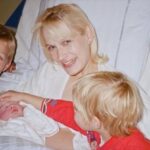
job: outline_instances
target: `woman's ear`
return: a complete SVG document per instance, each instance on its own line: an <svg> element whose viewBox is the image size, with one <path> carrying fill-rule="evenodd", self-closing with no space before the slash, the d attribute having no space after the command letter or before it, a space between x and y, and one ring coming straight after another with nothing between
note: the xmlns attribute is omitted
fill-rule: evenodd
<svg viewBox="0 0 150 150"><path fill-rule="evenodd" d="M86 33L89 45L90 44L91 44L93 40L94 36L94 35L91 28L88 26L86 28Z"/></svg>

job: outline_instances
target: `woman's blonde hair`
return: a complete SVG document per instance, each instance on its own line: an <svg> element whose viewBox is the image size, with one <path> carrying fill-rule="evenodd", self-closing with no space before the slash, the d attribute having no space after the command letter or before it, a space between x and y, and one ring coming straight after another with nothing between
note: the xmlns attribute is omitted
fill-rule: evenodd
<svg viewBox="0 0 150 150"><path fill-rule="evenodd" d="M100 121L103 125L106 130L112 135L120 136L121 135L128 135L131 133L132 129L135 129L138 122L141 118L143 114L143 109L144 105L138 90L134 83L129 80L126 76L121 73L117 72L108 72L106 71L104 72L100 71L102 72L93 73L85 76L78 80L78 82L74 85L73 92L73 98L75 107L81 112L84 118L88 121L94 116L96 116Z"/></svg>
<svg viewBox="0 0 150 150"><path fill-rule="evenodd" d="M58 38L62 36L65 36L65 27L67 27L68 28L70 32L75 34L77 33L84 34L86 30L86 26L87 28L88 26L92 33L94 38L92 43L91 46L91 57L93 61L97 63L97 62L102 61L102 62L106 61L107 58L103 56L98 55L98 45L96 34L94 28L88 18L86 14L75 4L61 4L48 8L47 8L42 15L38 18L35 28L36 33L37 33L40 40L42 46L43 46L45 54L48 59L48 60L52 61L51 57L49 56L48 51L45 47L45 42L42 31L44 27L48 26L49 30L49 32L53 38Z"/></svg>
<svg viewBox="0 0 150 150"><path fill-rule="evenodd" d="M0 40L8 43L8 58L9 60L13 60L16 50L17 44L15 36L15 32L14 34L13 30L10 29L1 24L0 25Z"/></svg>

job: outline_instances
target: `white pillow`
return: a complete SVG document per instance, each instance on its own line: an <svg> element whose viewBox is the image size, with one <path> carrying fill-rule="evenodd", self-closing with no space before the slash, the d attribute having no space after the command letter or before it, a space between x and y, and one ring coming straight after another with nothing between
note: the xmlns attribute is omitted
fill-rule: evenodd
<svg viewBox="0 0 150 150"><path fill-rule="evenodd" d="M45 59L42 51L37 41L33 39L32 30L31 30L34 25L36 18L45 8L50 7L59 3L75 3L79 5L86 13L93 24L97 32L99 43L99 52L103 53L108 55L110 59L109 63L113 66L127 74L135 80L139 82L142 72L147 60L147 56L150 50L149 47L149 42L150 40L148 36L150 29L150 24L149 20L150 12L150 0L114 0L116 1L108 0L47 0L37 0L36 1L27 0L19 26L17 33L18 39L19 40L16 58L16 61L26 59L25 65L29 66L29 63L31 68L37 69ZM25 21L28 20L28 22Z"/></svg>
<svg viewBox="0 0 150 150"><path fill-rule="evenodd" d="M144 70L146 62L147 62L148 55L150 51L150 35L150 1L148 0L130 0L128 6L125 16L123 24L122 36L120 37L120 41L118 44L118 54L116 62L116 67L120 70L124 71L125 72L131 77L135 80L139 82L140 78L142 75L142 71Z"/></svg>
<svg viewBox="0 0 150 150"><path fill-rule="evenodd" d="M149 55L147 59L148 60L146 65L145 66L144 70L143 68L143 73L141 78L140 83L141 86L148 95L150 96L150 52Z"/></svg>

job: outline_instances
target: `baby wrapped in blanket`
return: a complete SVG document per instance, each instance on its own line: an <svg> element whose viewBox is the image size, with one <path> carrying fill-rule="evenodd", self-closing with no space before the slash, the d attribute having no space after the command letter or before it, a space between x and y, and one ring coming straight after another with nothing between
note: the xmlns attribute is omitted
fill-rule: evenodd
<svg viewBox="0 0 150 150"><path fill-rule="evenodd" d="M45 138L49 136L51 136L59 131L59 128L57 123L53 120L49 118L31 105L29 104L14 102L10 101L12 102L0 102L0 136L13 136L22 138L33 142L39 144L44 145L45 143Z"/></svg>
<svg viewBox="0 0 150 150"><path fill-rule="evenodd" d="M31 105L30 104L26 104L22 102L20 103L11 101L7 102L3 101L0 101L0 138L5 136L13 136L28 140L38 144L45 145L45 138L53 135L59 132L59 128L67 128L75 134L73 141L74 149L77 150L84 150L82 149L90 150L90 147L87 140L87 137L72 129L58 122L56 122L52 119L48 117L38 110ZM79 143L83 143L82 145Z"/></svg>

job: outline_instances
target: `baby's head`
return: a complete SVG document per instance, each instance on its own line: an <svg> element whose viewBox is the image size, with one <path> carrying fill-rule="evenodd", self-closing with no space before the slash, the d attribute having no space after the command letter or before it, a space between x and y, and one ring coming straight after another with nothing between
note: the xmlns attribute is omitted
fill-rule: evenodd
<svg viewBox="0 0 150 150"><path fill-rule="evenodd" d="M13 61L16 50L16 45L17 47L15 36L12 30L11 30L0 24L0 74L8 69L12 62Z"/></svg>
<svg viewBox="0 0 150 150"><path fill-rule="evenodd" d="M5 102L7 103L0 102L0 120L2 120L6 121L10 119L11 117L11 119L19 117L22 117L23 115L23 111L24 107L17 102L8 101L10 102Z"/></svg>
<svg viewBox="0 0 150 150"><path fill-rule="evenodd" d="M75 109L75 119L81 128L85 128L87 130L96 130L101 126L96 125L101 125L107 130L110 135L120 136L129 135L131 130L136 128L138 122L141 118L143 114L143 109L144 105L137 88L132 81L129 80L126 76L121 73L117 72L106 72L108 71L102 72L94 73L87 75L79 80L75 85L73 91L73 97ZM94 117L93 123L97 122L94 127L92 125L92 121ZM88 128L92 126L93 128Z"/></svg>

